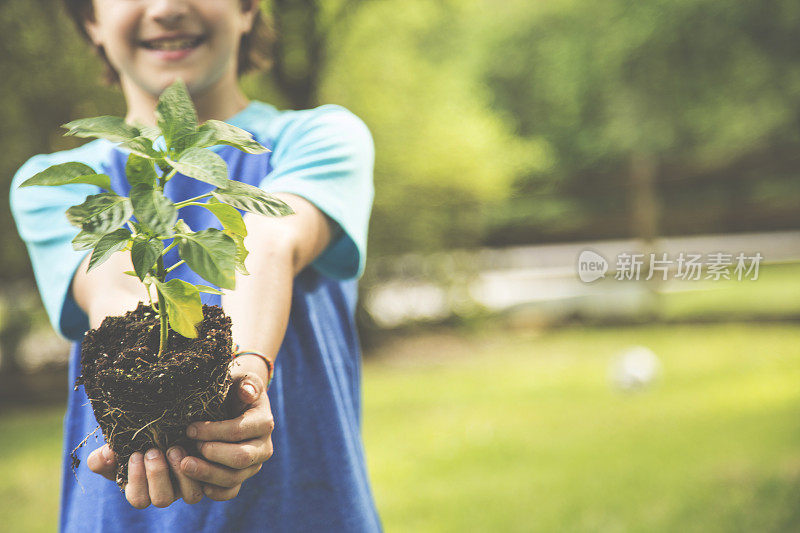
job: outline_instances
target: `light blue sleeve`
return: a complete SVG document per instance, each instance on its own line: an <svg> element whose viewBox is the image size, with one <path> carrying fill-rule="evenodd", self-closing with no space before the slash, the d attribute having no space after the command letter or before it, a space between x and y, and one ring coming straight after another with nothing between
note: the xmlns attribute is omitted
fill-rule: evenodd
<svg viewBox="0 0 800 533"><path fill-rule="evenodd" d="M40 294L52 325L63 336L72 340L80 340L84 331L88 329L88 318L75 302L70 293L71 282L76 270L88 251L74 251L70 242L78 232L78 228L71 225L65 215L66 209L84 201L87 195L99 192L99 188L91 185L41 186L18 188L20 183L47 167L65 161L55 160L50 153L32 157L19 169L13 178L10 193L10 205L20 235L27 247Z"/></svg>
<svg viewBox="0 0 800 533"><path fill-rule="evenodd" d="M351 112L339 106L325 105L312 110L283 112L286 122L279 119L271 157L272 171L262 180L261 187L270 193L283 192L295 194L308 200L338 224L339 230L326 250L314 261L313 266L322 273L336 279L348 279L360 276L363 271L366 255L368 223L374 194L373 182L374 148L372 137L366 125Z"/></svg>

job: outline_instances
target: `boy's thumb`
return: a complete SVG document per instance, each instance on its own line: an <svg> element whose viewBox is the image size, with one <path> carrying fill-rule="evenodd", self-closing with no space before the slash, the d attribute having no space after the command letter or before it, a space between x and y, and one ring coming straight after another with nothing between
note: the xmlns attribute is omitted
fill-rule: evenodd
<svg viewBox="0 0 800 533"><path fill-rule="evenodd" d="M238 389L238 394L241 401L248 404L253 402L259 397L259 383L255 380L248 378L244 378L240 383Z"/></svg>

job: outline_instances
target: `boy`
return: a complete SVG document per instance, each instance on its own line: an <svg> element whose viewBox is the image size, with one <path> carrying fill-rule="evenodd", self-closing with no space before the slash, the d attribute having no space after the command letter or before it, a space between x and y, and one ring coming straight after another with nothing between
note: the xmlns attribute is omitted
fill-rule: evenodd
<svg viewBox="0 0 800 533"><path fill-rule="evenodd" d="M248 65L249 44L260 23L258 0L65 0L68 9L107 63L111 79L118 81L127 103L127 122L152 125L158 94L180 76L188 86L201 122L214 117L250 131L272 153L253 155L226 146L211 148L226 160L232 178L265 188L291 205L296 215L275 219L246 215L249 276L237 276L236 289L221 297L203 294L204 303L221 304L233 321L233 341L253 355L238 356L230 367L242 413L228 421L192 424L186 434L197 440L201 457L188 457L180 448L132 455L124 498L111 480L116 464L113 452L105 445L90 451L94 439L77 453L91 471L79 467L74 478L67 455L97 424L82 388L70 392L65 424L64 464L60 526L61 531L375 531L381 528L370 492L360 436L360 356L354 325L355 280L363 268L367 225L372 197L373 140L362 122L340 106L323 106L312 110L280 112L268 104L247 100L238 86L238 76ZM49 165L79 160L110 176L116 190L128 191L123 169L128 153L102 138L72 150L32 157L16 173L11 190L12 208L20 234L28 246L39 288L53 325L74 342L70 360L70 382L79 372L79 341L88 327L97 327L105 316L122 314L145 298L138 282L121 273L131 269L129 254L119 253L87 275L88 255L72 250L71 239L78 231L68 224L63 211L99 190L89 185L17 188L21 182ZM171 180L165 193L176 201L203 194L203 184L179 175ZM202 212L186 210L181 215L194 230L214 225ZM201 280L183 264L174 270L175 277L199 284ZM274 361L274 376L264 358Z"/></svg>

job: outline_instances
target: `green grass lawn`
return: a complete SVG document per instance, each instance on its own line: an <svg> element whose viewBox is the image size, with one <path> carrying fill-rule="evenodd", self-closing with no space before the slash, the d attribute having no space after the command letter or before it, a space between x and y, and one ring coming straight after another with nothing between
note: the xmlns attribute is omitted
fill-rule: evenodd
<svg viewBox="0 0 800 533"><path fill-rule="evenodd" d="M664 294L659 303L662 317L668 319L680 319L684 320L701 319L708 317L775 317L800 314L800 264L794 263L765 265L760 268L758 279L729 280L669 281L666 286L687 291Z"/></svg>
<svg viewBox="0 0 800 533"><path fill-rule="evenodd" d="M63 408L34 409L0 414L0 531L21 532L55 531L58 519L59 491L61 476L61 456Z"/></svg>
<svg viewBox="0 0 800 533"><path fill-rule="evenodd" d="M505 331L472 333L467 336L429 335L388 345L364 365L364 434L373 489L387 531L741 531L797 530L800 526L800 329L794 325L729 325L588 329L575 327L538 334ZM0 529L11 531L53 530L57 514L61 409L50 409L0 414ZM660 356L663 366L662 378L654 388L638 393L621 393L608 386L607 367L620 350L636 343L648 346Z"/></svg>
<svg viewBox="0 0 800 533"><path fill-rule="evenodd" d="M494 334L453 342L421 343L415 348L401 348L390 359L368 362L365 378L365 438L376 497L388 531L678 531L783 530L800 528L800 328L787 326L717 325L615 329L566 329L533 337ZM633 344L647 345L661 357L664 375L655 389L628 395L611 390L607 381L607 366L620 349Z"/></svg>

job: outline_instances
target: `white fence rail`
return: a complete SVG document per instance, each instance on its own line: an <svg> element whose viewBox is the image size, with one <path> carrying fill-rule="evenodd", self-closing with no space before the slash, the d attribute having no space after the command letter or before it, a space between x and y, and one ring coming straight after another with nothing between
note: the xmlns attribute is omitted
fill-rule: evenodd
<svg viewBox="0 0 800 533"><path fill-rule="evenodd" d="M800 231L661 238L648 247L638 240L614 240L439 253L425 256L416 254L380 259L372 267L373 274L364 304L376 323L384 327L394 327L410 321L438 320L477 306L493 311L501 311L529 304L548 302L566 302L580 298L590 308L603 307L609 311L634 307L644 300L649 289L645 284L617 283L584 283L578 278L577 261L582 251L591 250L603 256L609 263L609 275L613 276L616 258L625 253L655 253L657 257L677 258L681 254L700 254L704 257L717 253L731 254L732 258L741 252L750 258L757 253L763 258L761 264L800 261ZM691 286L666 283L659 287L660 291L691 290ZM563 311L565 306L552 306Z"/></svg>

